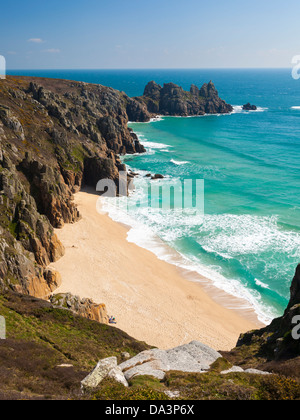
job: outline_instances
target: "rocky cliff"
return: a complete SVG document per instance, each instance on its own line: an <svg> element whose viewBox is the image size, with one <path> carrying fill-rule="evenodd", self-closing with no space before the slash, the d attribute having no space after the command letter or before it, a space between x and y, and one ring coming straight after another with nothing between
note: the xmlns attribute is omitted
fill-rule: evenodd
<svg viewBox="0 0 300 420"><path fill-rule="evenodd" d="M142 153L144 149L133 132L127 127L129 111L132 118L148 120L150 117L144 105L113 89L101 86L67 81L35 78L9 77L0 84L0 287L39 297L46 298L60 283L60 275L47 269L48 265L62 256L65 250L54 233L54 228L60 228L66 223L76 222L80 217L77 209L73 202L73 193L79 190L83 183L94 187L101 178L113 179L118 185L118 173L126 168L121 162L119 156L126 153Z"/></svg>
<svg viewBox="0 0 300 420"><path fill-rule="evenodd" d="M186 92L179 86L169 83L162 87L153 82L147 84L143 97L130 99L126 94L104 86L71 81L26 77L8 77L0 82L0 287L46 299L56 289L60 282L59 274L47 268L50 263L55 261L63 255L64 249L54 233L54 228L61 228L66 223L74 223L81 217L73 201L73 194L84 184L94 187L101 178L110 178L118 185L119 171L126 169L119 157L124 154L144 153L145 149L128 125L128 121L148 121L158 113L166 115L202 115L206 113L227 113L233 108L220 99L212 82L201 87L192 86L190 92Z"/></svg>
<svg viewBox="0 0 300 420"><path fill-rule="evenodd" d="M173 83L164 84L163 87L152 81L146 85L143 96L135 99L140 103L145 105L149 113L157 115L155 114L174 116L195 116L207 114L225 114L233 111L233 107L220 98L218 92L211 80L208 84L204 84L200 89L196 86L192 85L189 92L183 90L183 88Z"/></svg>
<svg viewBox="0 0 300 420"><path fill-rule="evenodd" d="M291 287L290 301L282 317L273 320L271 324L266 327L259 330L255 330L241 335L235 349L225 356L233 362L242 366L251 367L268 370L272 372L284 373L285 375L300 377L300 339L293 338L293 329L298 334L300 330L299 326L300 306L300 264L297 268Z"/></svg>

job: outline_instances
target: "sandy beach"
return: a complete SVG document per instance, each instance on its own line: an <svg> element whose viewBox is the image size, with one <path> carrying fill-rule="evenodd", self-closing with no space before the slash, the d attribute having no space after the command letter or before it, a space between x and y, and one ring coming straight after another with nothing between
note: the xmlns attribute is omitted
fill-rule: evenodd
<svg viewBox="0 0 300 420"><path fill-rule="evenodd" d="M75 201L82 216L79 222L55 231L67 250L65 256L51 266L60 272L62 277L62 285L55 293L69 292L76 295L93 299L96 303L106 303L108 314L116 317L118 327L137 339L144 341L151 345L166 349L196 340L200 341L218 350L229 350L234 347L240 334L261 326L254 313L246 309L244 317L240 312L226 308L220 302L224 296L216 300L207 292L206 288L194 281L189 281L180 269L159 259L152 253L126 240L128 229L124 226L111 220L107 215L99 214L96 210L96 204L99 197L88 191L81 191L75 195ZM190 279L195 280L193 274L189 273Z"/></svg>

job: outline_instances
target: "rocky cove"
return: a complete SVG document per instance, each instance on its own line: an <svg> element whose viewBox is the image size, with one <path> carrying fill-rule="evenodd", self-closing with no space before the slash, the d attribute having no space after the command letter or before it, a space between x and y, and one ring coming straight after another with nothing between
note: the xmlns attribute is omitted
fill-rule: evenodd
<svg viewBox="0 0 300 420"><path fill-rule="evenodd" d="M283 317L274 320L270 326L241 335L236 347L232 351L215 353L210 363L192 369L184 363L184 358L192 352L196 359L188 362L193 365L203 363L203 344L194 342L184 348L175 348L169 351L152 350L149 345L133 339L120 330L108 326L105 305L67 294L53 294L61 282L60 272L49 268L50 263L60 260L65 251L54 230L80 221L81 215L72 197L83 185L94 187L100 179L109 178L118 185L118 173L127 169L120 161L120 155L145 152L134 132L127 127L128 120L146 122L158 115L183 116L226 113L232 112L232 107L220 98L212 82L203 85L200 89L193 85L188 93L172 82L161 86L152 81L147 85L142 97L131 98L123 93L104 86L69 81L10 76L0 83L0 308L15 330L0 347L1 359L22 378L32 374L38 382L31 385L35 396L44 395L38 385L42 377L52 384L51 394L58 398L57 382L63 395L70 398L69 389L79 392L80 384L96 363L114 356L112 368L119 367L131 386L138 376L152 376L155 369L157 382L146 381L143 386L158 398L165 396L167 390L173 396L208 398L216 394L224 398L274 396L279 394L299 397L299 342L292 339L291 326L293 318L299 314L299 267L292 284L290 302ZM111 381L117 377L107 377L111 370L107 368L92 397L101 398L113 388L115 395L126 395L123 384L119 390ZM20 397L31 397L30 393L18 394L21 387L7 379L6 367L1 366L0 375L9 395L13 390ZM40 370L24 362L24 348L29 351ZM12 348L23 364L8 359ZM267 377L256 370L274 373ZM194 346L201 348L195 357ZM46 361L40 364L43 355ZM60 385L66 379L67 385ZM201 384L200 390L195 383Z"/></svg>
<svg viewBox="0 0 300 420"><path fill-rule="evenodd" d="M145 152L137 137L127 126L128 121L148 121L158 113L166 115L202 115L206 113L223 113L232 111L232 107L221 100L212 82L199 89L193 85L189 93L171 83L160 86L153 82L148 84L142 97L130 98L124 93L103 86L70 81L21 77L9 77L0 84L0 195L1 216L0 261L0 284L3 289L7 288L37 297L47 298L59 285L59 274L48 269L48 265L61 257L65 251L52 229L62 227L66 223L74 223L80 219L80 215L73 202L73 193L85 185L94 187L101 178L110 178L118 185L118 172L126 169L118 157L124 154Z"/></svg>

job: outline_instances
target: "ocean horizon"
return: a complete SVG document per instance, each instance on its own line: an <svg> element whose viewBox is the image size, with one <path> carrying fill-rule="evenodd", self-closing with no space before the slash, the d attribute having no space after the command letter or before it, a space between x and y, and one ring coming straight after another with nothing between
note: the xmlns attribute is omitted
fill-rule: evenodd
<svg viewBox="0 0 300 420"><path fill-rule="evenodd" d="M300 256L300 200L296 193L299 181L300 113L300 82L292 78L290 69L184 69L146 70L9 70L6 74L67 79L110 86L132 97L142 95L145 86L151 79L160 84L174 82L188 91L192 83L199 86L212 80L222 99L233 105L234 111L229 115L215 115L185 118L163 117L149 123L129 123L148 152L141 155L126 155L122 159L131 170L140 174L135 180L136 192L128 198L129 214L123 212L107 201L107 210L112 218L132 226L127 239L152 251L159 257L208 277L215 286L235 296L246 300L256 312L260 320L266 323L282 314L288 302L290 284ZM188 215L177 217L176 213L164 210L153 212L146 212L134 205L134 194L138 194L141 200L148 201L148 189L144 183L146 173L160 173L166 178L160 184L171 184L174 180L195 179L205 179L205 213L203 221L190 220ZM160 241L175 250L182 259L176 261L159 245ZM242 111L242 105L249 102L258 106L257 111Z"/></svg>

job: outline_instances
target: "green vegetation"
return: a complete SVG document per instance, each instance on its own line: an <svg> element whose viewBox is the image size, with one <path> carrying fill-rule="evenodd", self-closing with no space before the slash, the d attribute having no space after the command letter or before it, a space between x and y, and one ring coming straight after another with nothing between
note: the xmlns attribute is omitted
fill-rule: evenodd
<svg viewBox="0 0 300 420"><path fill-rule="evenodd" d="M180 396L182 399L203 400L269 400L287 399L292 400L300 398L300 384L295 380L276 375L272 375L268 376L243 373L235 373L224 375L212 371L204 374L187 374L175 372L170 372L167 376L166 382L170 390L180 390Z"/></svg>
<svg viewBox="0 0 300 420"><path fill-rule="evenodd" d="M84 150L81 144L77 144L79 145L74 146L71 151L71 154L79 163L83 163L84 161L85 155Z"/></svg>
<svg viewBox="0 0 300 420"><path fill-rule="evenodd" d="M150 376L141 376L131 379L128 389L111 379L106 378L91 394L81 394L80 382L94 367L100 359L116 356L121 363L121 352L129 352L131 356L149 348L146 344L137 341L118 329L77 316L66 310L53 308L49 303L30 297L10 293L0 296L0 314L6 318L7 328L7 340L0 341L0 398L25 399L81 399L104 400L166 400L171 399L170 395L176 396L177 400L255 400L300 399L300 385L298 380L279 375L266 376L243 373L220 374L221 370L228 369L233 365L225 358L218 359L207 373L199 374L176 372L169 372L164 380L160 381Z"/></svg>
<svg viewBox="0 0 300 420"><path fill-rule="evenodd" d="M35 293L34 286L37 279L42 277L45 264L44 251L50 256L57 245L56 241L51 242L53 227L60 227L62 223L78 220L78 213L73 203L70 191L80 186L83 179L89 185L95 185L100 178L116 179L121 163L119 153L144 151L127 128L127 107L132 113L132 120L145 121L151 118L150 107L155 114L161 105L159 99L140 98L136 101L123 94L104 87L50 79L43 79L7 77L0 85L1 105L3 116L0 175L1 192L0 201L0 286L25 293ZM121 363L123 351L133 356L151 347L132 338L118 329L76 316L66 309L55 309L48 302L10 292L0 296L0 315L5 317L7 326L7 340L0 340L0 399L69 399L154 400L169 399L172 395L179 399L299 399L300 358L299 343L291 339L290 322L292 315L299 315L300 304L282 320L275 320L270 329L246 334L242 346L226 353L212 365L208 373L200 374L169 372L163 382L148 376L136 377L130 381L129 389L107 378L90 395L82 394L79 383L102 358L116 356ZM207 97L200 97L193 103L193 95L178 88L179 96L173 95L171 87L163 112L174 116L174 106L183 109L189 105L193 115L203 112ZM233 365L266 369L278 373L270 376L252 375L245 373L219 374ZM231 107L220 100L211 84L213 96L218 102L208 111L229 112Z"/></svg>
<svg viewBox="0 0 300 420"><path fill-rule="evenodd" d="M111 379L105 379L101 384L96 391L90 394L89 398L93 400L166 400L170 399L163 391L167 388L157 380L151 377L145 376L141 376L132 380L129 388L126 388L122 385L117 383Z"/></svg>
<svg viewBox="0 0 300 420"><path fill-rule="evenodd" d="M74 315L69 311L53 308L49 303L33 298L9 293L5 295L0 295L0 314L6 318L7 340L0 340L0 398L14 398L31 399L50 398L54 399L67 398L82 398L80 390L80 382L94 367L100 359L116 355L121 362L121 352L127 352L133 356L150 347L145 344L137 341L118 329L83 318ZM72 366L68 368L58 367L63 364Z"/></svg>

